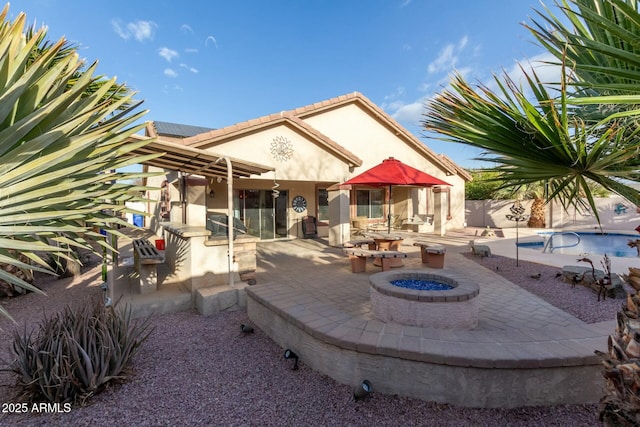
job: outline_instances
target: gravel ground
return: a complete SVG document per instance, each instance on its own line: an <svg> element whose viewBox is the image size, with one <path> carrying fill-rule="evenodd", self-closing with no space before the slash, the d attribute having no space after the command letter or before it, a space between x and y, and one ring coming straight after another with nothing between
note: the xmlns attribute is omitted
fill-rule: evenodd
<svg viewBox="0 0 640 427"><path fill-rule="evenodd" d="M361 401L354 401L351 387L339 384L327 377L311 370L301 362L299 371L292 371L290 361L283 359L283 350L257 329L253 334L242 334L239 329L242 323L250 323L244 311L239 311L206 318L195 313L179 313L154 317L154 331L134 359L132 376L125 382L111 387L95 397L84 407L75 407L68 413L0 414L0 425L23 426L82 426L105 425L141 426L188 425L245 426L363 426L367 425L390 426L597 426L597 405L569 405L512 409L470 409L375 393ZM38 283L48 293L47 297L35 294L0 301L17 320L19 327L35 327L43 313L61 309L69 300L82 305L89 297L100 297L100 269L95 267L86 269L80 279L42 280ZM553 301L575 295L579 290L573 290L559 298L557 282L546 277L555 276L556 268L548 273L537 267L544 277L524 287L532 286L536 289L552 288L547 294ZM0 372L0 405L15 402L12 377L7 372ZM13 324L0 317L0 357L7 359ZM586 314L600 310L594 293L574 308ZM495 257L489 262L497 264L502 275L508 271L505 260Z"/></svg>
<svg viewBox="0 0 640 427"><path fill-rule="evenodd" d="M514 259L493 255L489 257L479 258L468 253L464 256L474 260L485 267L495 272L564 311L587 323L593 323L615 319L617 312L625 300L608 298L597 302L597 293L587 287L579 285L573 287L568 283L562 281L557 275L562 270L557 267L525 261L519 261L517 267ZM625 290L630 293L635 293L634 289L624 284ZM531 277L539 274L540 278Z"/></svg>

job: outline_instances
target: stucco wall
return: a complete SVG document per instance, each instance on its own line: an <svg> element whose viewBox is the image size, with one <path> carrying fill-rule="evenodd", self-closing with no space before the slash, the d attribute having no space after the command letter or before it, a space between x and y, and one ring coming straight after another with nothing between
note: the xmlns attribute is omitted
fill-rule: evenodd
<svg viewBox="0 0 640 427"><path fill-rule="evenodd" d="M312 116L304 119L308 123L347 149L360 157L363 161L362 165L353 169L348 178L355 176L378 164L387 157L392 157L406 164L438 178L452 185L450 190L452 217L447 223L447 229L462 227L464 222L464 179L459 176L448 176L445 171L424 157L422 153L402 139L374 117L357 105L351 104L340 108L325 112L321 115ZM397 204L398 214L403 215L404 206ZM401 199L394 197L394 204ZM421 210L418 214L428 214Z"/></svg>
<svg viewBox="0 0 640 427"><path fill-rule="evenodd" d="M492 227L503 228L514 227L515 223L506 219L506 215L510 213L509 208L513 205L513 200L466 200L465 206L467 225L477 227ZM622 230L633 231L640 223L640 213L636 212L636 207L632 205L619 196L613 196L606 198L596 198L595 200L602 227L609 230ZM547 228L593 228L597 226L596 216L590 213L582 214L571 207L566 212L558 202L546 207L547 217ZM526 213L530 213L531 201L523 201L522 205L526 208ZM615 209L621 204L626 209Z"/></svg>
<svg viewBox="0 0 640 427"><path fill-rule="evenodd" d="M260 179L297 180L314 181L329 181L339 182L348 172L348 165L337 159L323 148L309 140L308 136L301 134L296 130L284 125L280 125L275 127L264 129L258 132L248 134L214 146L209 150L214 152L276 168L275 173L271 172L260 175ZM276 137L286 138L291 144L292 151L291 156L288 160L279 160L274 157L271 151L273 142Z"/></svg>

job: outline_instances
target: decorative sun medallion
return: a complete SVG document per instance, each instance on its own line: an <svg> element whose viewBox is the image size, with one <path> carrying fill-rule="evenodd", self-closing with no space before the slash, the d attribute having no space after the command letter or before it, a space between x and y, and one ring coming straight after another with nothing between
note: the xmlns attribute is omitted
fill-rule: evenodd
<svg viewBox="0 0 640 427"><path fill-rule="evenodd" d="M271 152L275 159L282 162L289 160L293 154L293 147L291 142L285 137L281 136L276 136L271 143Z"/></svg>

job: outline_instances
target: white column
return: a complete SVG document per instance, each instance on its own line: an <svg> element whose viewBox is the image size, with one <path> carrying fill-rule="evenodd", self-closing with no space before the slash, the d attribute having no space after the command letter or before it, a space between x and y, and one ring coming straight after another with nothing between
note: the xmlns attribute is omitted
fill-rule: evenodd
<svg viewBox="0 0 640 427"><path fill-rule="evenodd" d="M349 190L331 190L328 192L329 200L329 244L332 246L340 247L350 239L350 203Z"/></svg>
<svg viewBox="0 0 640 427"><path fill-rule="evenodd" d="M439 187L433 187L434 201L434 233L437 235L444 236L446 232L447 213L448 207L447 194L446 189Z"/></svg>

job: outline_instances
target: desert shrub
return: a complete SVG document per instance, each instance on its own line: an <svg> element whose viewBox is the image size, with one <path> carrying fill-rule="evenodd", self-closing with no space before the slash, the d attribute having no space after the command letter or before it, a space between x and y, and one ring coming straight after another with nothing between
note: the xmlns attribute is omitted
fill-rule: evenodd
<svg viewBox="0 0 640 427"><path fill-rule="evenodd" d="M140 321L132 320L130 307L107 307L99 300L94 303L85 304L78 308L65 307L62 311L44 319L37 330L19 332L16 328L11 351L15 359L11 362L9 369L17 375L17 385L21 398L34 402L41 401L56 403L84 404L88 398L101 391L110 382L127 378L128 364L151 332L150 326L150 318Z"/></svg>

